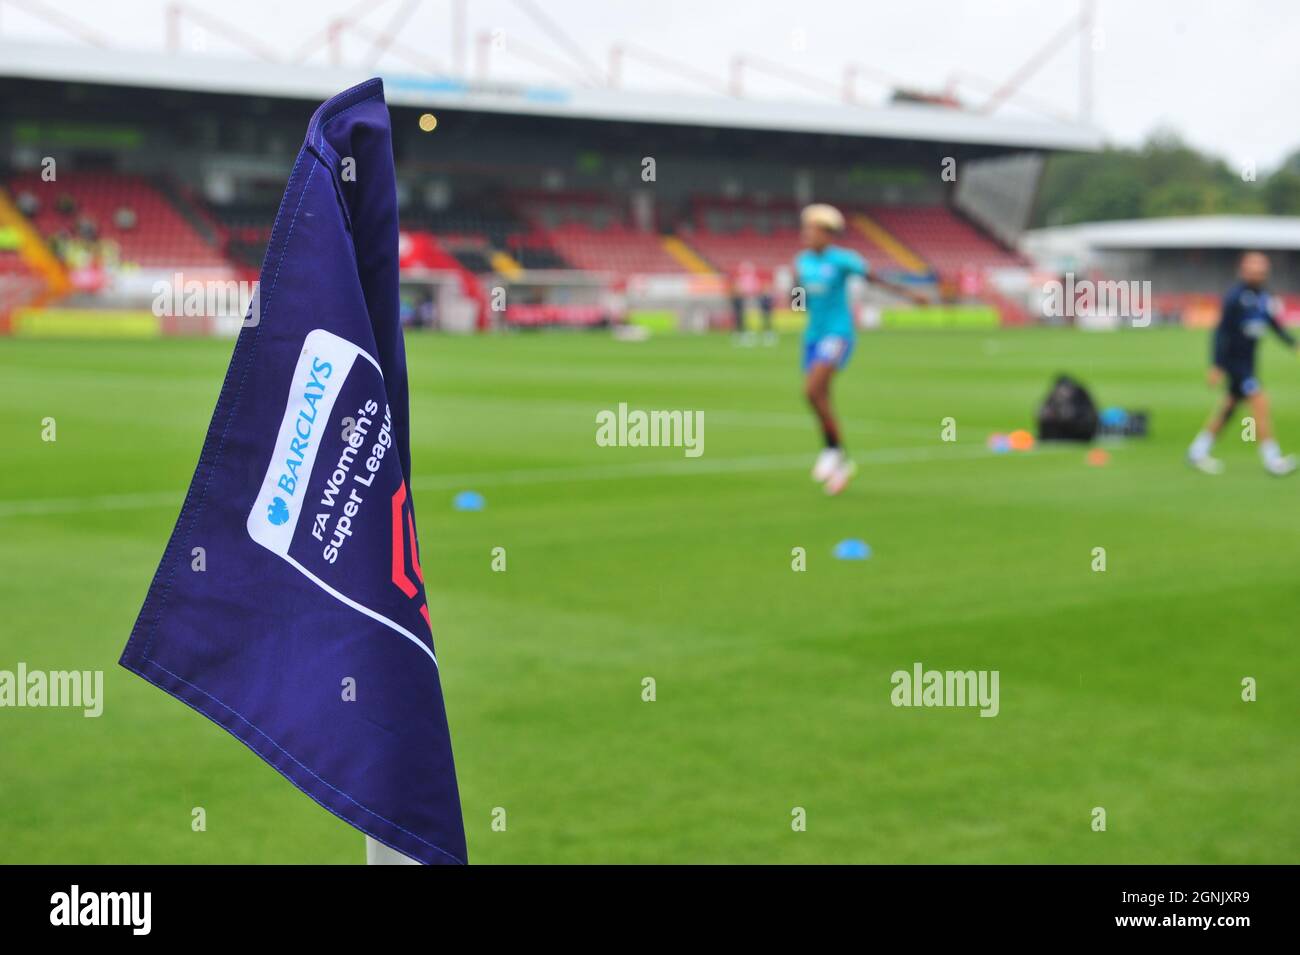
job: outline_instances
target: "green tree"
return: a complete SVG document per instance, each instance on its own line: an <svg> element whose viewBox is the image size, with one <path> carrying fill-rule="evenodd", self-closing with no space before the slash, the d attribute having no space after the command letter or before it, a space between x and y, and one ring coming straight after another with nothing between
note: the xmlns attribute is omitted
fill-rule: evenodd
<svg viewBox="0 0 1300 955"><path fill-rule="evenodd" d="M1168 128L1157 128L1137 149L1108 147L1095 154L1061 154L1050 157L1045 168L1034 218L1034 225L1059 225L1079 222L1163 216L1218 214L1300 214L1300 149L1287 158L1279 169L1255 182L1248 182L1221 158L1202 153Z"/></svg>

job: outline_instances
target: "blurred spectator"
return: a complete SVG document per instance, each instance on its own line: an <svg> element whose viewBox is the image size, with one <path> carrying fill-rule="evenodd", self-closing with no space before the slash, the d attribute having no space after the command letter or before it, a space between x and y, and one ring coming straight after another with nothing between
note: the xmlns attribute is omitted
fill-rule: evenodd
<svg viewBox="0 0 1300 955"><path fill-rule="evenodd" d="M20 212L27 218L31 218L38 214L40 208L40 204L39 200L35 194L28 190L25 190L16 197L16 205Z"/></svg>
<svg viewBox="0 0 1300 955"><path fill-rule="evenodd" d="M137 215L133 208L126 206L121 206L116 209L113 218L114 224L118 230L127 231L133 229L137 223Z"/></svg>
<svg viewBox="0 0 1300 955"><path fill-rule="evenodd" d="M741 294L738 284L733 277L727 277L728 295L730 301L733 332L738 336L744 333L745 326L745 297Z"/></svg>
<svg viewBox="0 0 1300 955"><path fill-rule="evenodd" d="M774 344L776 339L773 324L774 296L770 288L766 288L758 295L758 304L763 330L765 344Z"/></svg>
<svg viewBox="0 0 1300 955"><path fill-rule="evenodd" d="M418 324L425 328L435 329L439 328L439 317L436 300L430 295L421 302L418 309Z"/></svg>
<svg viewBox="0 0 1300 955"><path fill-rule="evenodd" d="M68 257L68 249L70 237L66 229L60 227L49 239L49 243L56 256L62 260L66 261Z"/></svg>
<svg viewBox="0 0 1300 955"><path fill-rule="evenodd" d="M58 212L69 216L75 213L76 209L76 203L71 194L65 192L59 195L55 203L55 207Z"/></svg>
<svg viewBox="0 0 1300 955"><path fill-rule="evenodd" d="M90 216L82 215L77 218L76 225L76 231L80 238L88 242L94 242L98 235L98 229L96 223Z"/></svg>

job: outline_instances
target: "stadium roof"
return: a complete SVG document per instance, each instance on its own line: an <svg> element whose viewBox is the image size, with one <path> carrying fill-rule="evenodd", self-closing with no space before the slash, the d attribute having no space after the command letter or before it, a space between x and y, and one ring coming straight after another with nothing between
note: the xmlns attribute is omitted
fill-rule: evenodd
<svg viewBox="0 0 1300 955"><path fill-rule="evenodd" d="M1023 236L1025 247L1069 247L1102 250L1193 249L1223 249L1300 250L1300 217L1252 215L1222 215L1125 220L1089 223L1033 230Z"/></svg>
<svg viewBox="0 0 1300 955"><path fill-rule="evenodd" d="M813 133L1038 149L1092 151L1102 146L1100 131L1073 124L992 116L934 106L869 107L817 102L783 102L642 92L603 88L576 89L466 80L396 72L382 72L389 104L432 109L440 108L606 120ZM369 77L371 73L347 68L229 59L154 51L127 51L0 41L0 76L137 87L322 100Z"/></svg>

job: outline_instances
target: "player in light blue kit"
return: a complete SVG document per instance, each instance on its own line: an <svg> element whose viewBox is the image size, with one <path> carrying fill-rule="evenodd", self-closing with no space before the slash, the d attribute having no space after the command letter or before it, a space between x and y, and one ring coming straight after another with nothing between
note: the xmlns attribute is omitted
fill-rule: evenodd
<svg viewBox="0 0 1300 955"><path fill-rule="evenodd" d="M827 493L834 495L844 490L857 469L845 453L841 435L831 404L830 389L833 374L847 365L854 346L856 334L847 284L851 275L869 279L869 268L865 259L853 250L834 245L833 240L844 228L844 216L834 207L822 203L805 207L801 215L802 241L806 247L794 260L794 278L796 289L802 289L808 318L803 344L803 371L805 375L805 394L816 415L824 437L825 447L816 460L812 473L813 479L824 484ZM870 279L919 303L927 301L919 292L875 277Z"/></svg>

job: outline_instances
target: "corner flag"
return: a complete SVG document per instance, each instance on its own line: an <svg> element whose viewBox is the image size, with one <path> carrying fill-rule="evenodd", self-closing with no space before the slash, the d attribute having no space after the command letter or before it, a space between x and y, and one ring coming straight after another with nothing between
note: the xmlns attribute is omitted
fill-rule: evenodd
<svg viewBox="0 0 1300 955"><path fill-rule="evenodd" d="M389 120L381 82L374 78L323 103L310 122L271 233L253 305L237 342L185 503L121 660L122 665L199 711L240 739L311 798L372 838L423 863L464 863L466 848L451 748L420 562L410 478L407 374L398 311L398 216Z"/></svg>

